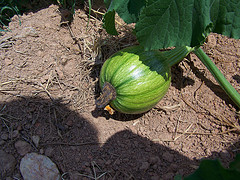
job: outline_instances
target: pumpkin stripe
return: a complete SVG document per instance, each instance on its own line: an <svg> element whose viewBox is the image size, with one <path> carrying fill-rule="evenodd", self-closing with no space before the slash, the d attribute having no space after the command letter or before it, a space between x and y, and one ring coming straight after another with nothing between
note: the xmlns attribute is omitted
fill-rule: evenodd
<svg viewBox="0 0 240 180"><path fill-rule="evenodd" d="M134 65L133 65L129 68L124 68L127 66L122 66L121 68L123 67L125 72L126 71L129 69L130 69L130 73L129 71L127 75L126 73L126 76L122 77L121 74L115 75L115 79L113 79L112 83L116 85L116 88L121 88L121 86L131 81L132 80L136 80L137 78L141 78L145 76L146 75L147 67L143 67L145 66L139 61ZM118 82L118 84L115 83ZM134 62L132 63L134 64ZM124 73L123 71L122 73Z"/></svg>
<svg viewBox="0 0 240 180"><path fill-rule="evenodd" d="M120 59L116 61L117 60L113 61L115 60L111 61L114 63L113 67L109 66L108 65L109 69L109 70L112 75L110 79L109 80L111 83L112 81L112 80L119 71L121 71L121 66L122 68L123 64L127 64L130 60L132 55L133 58L134 54L131 54L127 56L126 54L123 56L118 57L120 58ZM120 63L120 67L119 65Z"/></svg>
<svg viewBox="0 0 240 180"><path fill-rule="evenodd" d="M130 95L125 96L123 95L118 95L118 99L121 99L125 101L130 103L134 103L138 104L145 103L147 101L151 101L159 97L161 97L162 93L163 95L167 86L168 88L169 84L168 82L165 83L160 86L162 87L159 87L150 91L146 93Z"/></svg>

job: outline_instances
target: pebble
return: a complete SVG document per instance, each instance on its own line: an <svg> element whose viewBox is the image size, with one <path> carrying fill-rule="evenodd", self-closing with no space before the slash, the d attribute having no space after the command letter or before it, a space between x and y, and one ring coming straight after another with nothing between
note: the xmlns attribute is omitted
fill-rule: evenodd
<svg viewBox="0 0 240 180"><path fill-rule="evenodd" d="M66 125L70 127L73 126L73 121L72 120L68 120L66 123Z"/></svg>
<svg viewBox="0 0 240 180"><path fill-rule="evenodd" d="M19 135L19 131L18 130L14 130L12 133L12 138L17 138Z"/></svg>
<svg viewBox="0 0 240 180"><path fill-rule="evenodd" d="M26 154L31 151L31 145L28 143L24 141L19 140L19 142L18 140L15 144L15 147L18 153L22 156Z"/></svg>
<svg viewBox="0 0 240 180"><path fill-rule="evenodd" d="M40 137L36 135L37 136L33 135L35 136L32 136L32 140L36 147L40 146L39 145Z"/></svg>
<svg viewBox="0 0 240 180"><path fill-rule="evenodd" d="M207 42L209 47L214 48L212 47L216 46L216 42L217 44L215 36L212 34L210 34L207 38Z"/></svg>
<svg viewBox="0 0 240 180"><path fill-rule="evenodd" d="M160 180L160 177L157 175L155 175L151 177L151 180Z"/></svg>
<svg viewBox="0 0 240 180"><path fill-rule="evenodd" d="M173 162L174 156L174 155L168 152L164 152L162 156L164 160L168 161L169 162Z"/></svg>
<svg viewBox="0 0 240 180"><path fill-rule="evenodd" d="M145 171L150 167L150 164L147 162L143 162L139 169Z"/></svg>
<svg viewBox="0 0 240 180"><path fill-rule="evenodd" d="M3 140L7 140L9 136L8 135L7 133L3 133L1 136L2 141Z"/></svg>
<svg viewBox="0 0 240 180"><path fill-rule="evenodd" d="M159 134L159 139L162 141L168 141L172 140L172 134L171 133L163 132Z"/></svg>
<svg viewBox="0 0 240 180"><path fill-rule="evenodd" d="M110 165L112 163L111 160L107 160L105 163L106 165Z"/></svg>
<svg viewBox="0 0 240 180"><path fill-rule="evenodd" d="M8 66L12 64L13 62L13 60L8 58L6 58L5 61L5 65Z"/></svg>
<svg viewBox="0 0 240 180"><path fill-rule="evenodd" d="M160 160L161 159L157 156L153 156L148 159L150 160L148 160L151 165L153 165L159 162Z"/></svg>
<svg viewBox="0 0 240 180"><path fill-rule="evenodd" d="M13 180L13 178L9 177L8 177L4 180Z"/></svg>
<svg viewBox="0 0 240 180"><path fill-rule="evenodd" d="M37 31L32 27L26 27L24 28L23 28L21 32L17 35L16 34L15 38L25 38L29 36L34 37L38 37L39 36Z"/></svg>
<svg viewBox="0 0 240 180"><path fill-rule="evenodd" d="M49 157L51 157L53 154L54 149L51 147L47 147L44 154Z"/></svg>
<svg viewBox="0 0 240 180"><path fill-rule="evenodd" d="M38 153L28 153L21 159L20 166L20 171L22 175L24 180L39 179L60 180L60 174L58 169L57 168L56 164L54 164L47 156L36 154Z"/></svg>
<svg viewBox="0 0 240 180"><path fill-rule="evenodd" d="M0 146L5 144L5 141L0 139Z"/></svg>
<svg viewBox="0 0 240 180"><path fill-rule="evenodd" d="M162 177L162 179L174 179L173 176L174 178L174 173L170 172L169 173L165 173Z"/></svg>
<svg viewBox="0 0 240 180"><path fill-rule="evenodd" d="M183 146L181 150L184 152L188 152L189 149L187 147Z"/></svg>
<svg viewBox="0 0 240 180"><path fill-rule="evenodd" d="M44 153L44 149L42 147L39 151L40 154L43 154Z"/></svg>
<svg viewBox="0 0 240 180"><path fill-rule="evenodd" d="M14 171L16 163L17 163L16 160L13 155L9 154L2 150L0 150L0 171L1 177L12 175L10 174Z"/></svg>

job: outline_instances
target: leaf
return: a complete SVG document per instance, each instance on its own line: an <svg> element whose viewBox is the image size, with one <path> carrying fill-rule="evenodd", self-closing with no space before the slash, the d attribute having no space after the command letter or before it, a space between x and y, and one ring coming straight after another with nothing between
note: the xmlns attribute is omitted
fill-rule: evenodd
<svg viewBox="0 0 240 180"><path fill-rule="evenodd" d="M138 21L139 16L141 9L146 5L146 1L148 0L104 0L104 2L109 11L115 10L118 14L125 22L129 24L130 23L134 23Z"/></svg>
<svg viewBox="0 0 240 180"><path fill-rule="evenodd" d="M180 175L176 175L174 178L174 180L182 180L182 176Z"/></svg>
<svg viewBox="0 0 240 180"><path fill-rule="evenodd" d="M240 154L237 154L236 159L232 162L230 164L230 168L233 169L234 169L240 172Z"/></svg>
<svg viewBox="0 0 240 180"><path fill-rule="evenodd" d="M215 28L214 31L216 33L222 34L232 38L239 39L240 37L240 1L238 0L227 0L223 1L220 1L218 18L217 19L217 23Z"/></svg>
<svg viewBox="0 0 240 180"><path fill-rule="evenodd" d="M106 29L107 33L111 34L112 35L118 35L118 32L116 31L115 24L115 12L113 9L112 11L108 11L107 14L106 12L103 18L103 28Z"/></svg>
<svg viewBox="0 0 240 180"><path fill-rule="evenodd" d="M200 164L199 168L191 175L183 179L186 180L211 180L215 179L220 180L235 180L239 178L240 176L240 172L237 171L232 169L224 169L218 160L203 160Z"/></svg>
<svg viewBox="0 0 240 180"><path fill-rule="evenodd" d="M138 40L145 48L145 50L165 48L173 46L189 46L193 47L201 45L209 34L211 32L215 32L235 38L240 38L240 0L227 0L223 1L217 0L207 0L203 1L195 0L184 0L180 1L174 0L151 0L147 6L143 8L139 16L139 20L136 24L136 33Z"/></svg>

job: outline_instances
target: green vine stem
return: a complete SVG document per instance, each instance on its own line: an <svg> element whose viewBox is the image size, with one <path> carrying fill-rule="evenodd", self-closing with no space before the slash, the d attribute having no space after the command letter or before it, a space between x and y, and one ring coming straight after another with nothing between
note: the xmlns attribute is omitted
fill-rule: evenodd
<svg viewBox="0 0 240 180"><path fill-rule="evenodd" d="M220 85L222 88L226 93L232 100L237 106L240 110L240 95L232 86L226 79L224 76L216 66L211 60L200 47L196 47L193 52L194 52L197 56L203 63L208 69Z"/></svg>

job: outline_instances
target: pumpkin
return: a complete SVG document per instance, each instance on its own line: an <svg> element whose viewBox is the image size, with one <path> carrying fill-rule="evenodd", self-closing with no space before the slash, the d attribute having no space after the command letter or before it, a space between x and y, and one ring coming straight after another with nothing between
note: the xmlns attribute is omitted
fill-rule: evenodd
<svg viewBox="0 0 240 180"><path fill-rule="evenodd" d="M103 92L101 96L96 100L97 107L102 108L109 104L116 110L122 113L131 114L137 114L145 112L149 110L159 102L163 97L166 93L170 85L171 78L170 67L165 58L160 51L144 51L141 46L133 46L119 51L106 60L101 69L100 76L100 86Z"/></svg>

